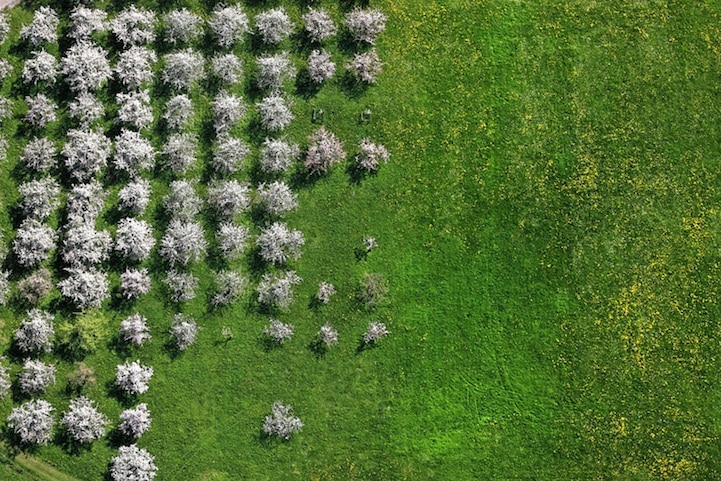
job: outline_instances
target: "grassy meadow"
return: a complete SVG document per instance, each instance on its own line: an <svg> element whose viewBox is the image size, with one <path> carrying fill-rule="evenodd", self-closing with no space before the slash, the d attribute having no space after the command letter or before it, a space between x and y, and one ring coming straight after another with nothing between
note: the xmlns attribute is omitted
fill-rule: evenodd
<svg viewBox="0 0 721 481"><path fill-rule="evenodd" d="M721 478L721 374L721 331L718 326L721 264L721 83L721 1L372 0L390 19L376 46L385 66L378 83L363 91L338 79L311 94L288 87L297 117L286 133L304 146L314 107L326 110L326 126L343 140L349 153L366 136L387 146L392 160L374 176L357 179L343 166L310 183L290 174L301 204L286 220L307 237L301 260L290 264L303 279L290 310L276 315L297 328L293 340L279 349L265 349L260 333L270 315L259 310L253 291L231 309L208 308L213 269L224 267L213 258L192 268L205 289L196 299L177 307L162 289L163 262L150 261L155 291L132 305L108 301L107 346L84 358L99 380L87 393L114 422L124 406L108 393L118 362L138 359L156 369L149 392L139 397L153 413L153 426L137 443L156 456L159 480L553 480L557 479L704 480ZM80 480L101 480L118 446L104 439L77 453L57 442L33 451L33 456ZM0 217L6 240L11 240L18 181L17 158L29 136L14 120L2 125L12 143L0 176ZM261 422L275 399L291 404L306 426L286 444L262 438ZM165 347L168 326L177 309L196 317L203 328L198 343L177 357ZM118 349L112 337L122 319L137 311L150 319L153 342L137 350ZM359 306L354 294L363 274L378 272L390 281L390 301L371 312ZM191 92L199 113L192 131L201 134L201 161L208 161L212 140L204 137L214 86L198 86ZM69 404L64 378L73 368L73 360L44 357L58 363L58 381L46 396L60 414ZM308 347L319 327L328 320L340 331L340 344L319 357ZM12 303L0 311L0 341L5 352L26 308ZM11 10L15 35L2 46L20 72L24 53L15 46L19 25L30 20L30 4ZM374 349L358 350L360 338L369 320L385 321L392 333ZM38 477L12 461L15 451L9 446L0 452L0 479L34 480ZM251 87L254 46L245 43L236 50L246 61L247 81L236 89L250 104L261 99ZM305 2L246 1L250 14L283 3L298 25ZM326 307L311 302L320 281L333 282L339 292ZM164 221L158 213L169 176L153 179L156 193L146 219ZM108 177L109 206L99 225L114 230L113 197L123 182ZM181 5L201 12L214 2L144 2L161 12ZM366 235L376 236L380 247L363 260L354 254ZM328 47L341 68L351 55L347 46L332 40ZM337 21L353 2L321 0ZM235 131L258 149L257 134L248 122ZM157 116L168 93L159 85L152 86ZM235 265L257 281L261 274L247 258ZM26 91L6 80L2 94L21 99ZM285 46L300 65L307 53L289 41ZM9 396L0 401L0 418L6 418L15 401ZM358 114L367 107L374 111L370 124L358 124ZM224 343L221 327L231 326L235 338ZM125 3L95 2L113 12ZM62 121L47 130L61 140ZM237 178L258 182L250 168ZM206 179L202 164L189 177ZM109 113L105 128L115 133ZM111 100L112 85L101 93Z"/></svg>

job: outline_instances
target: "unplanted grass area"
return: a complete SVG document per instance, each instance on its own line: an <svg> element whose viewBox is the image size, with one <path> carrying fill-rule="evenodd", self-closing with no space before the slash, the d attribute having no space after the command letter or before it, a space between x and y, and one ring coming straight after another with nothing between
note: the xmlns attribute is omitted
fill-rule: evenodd
<svg viewBox="0 0 721 481"><path fill-rule="evenodd" d="M170 356L162 344L174 310L159 287L162 270L155 273L155 293L133 306L117 305L107 311L113 331L124 317L138 310L150 319L155 337L147 347L128 353L108 347L84 360L95 369L99 381L88 393L113 420L123 407L107 394L116 363L137 358L156 369L149 392L141 396L153 413L153 425L139 443L157 457L158 480L313 479L448 479L714 479L721 476L719 405L719 247L719 64L721 52L721 4L692 2L447 1L372 1L390 17L377 49L386 65L379 83L360 95L334 83L294 105L297 117L289 134L300 142L312 129L310 111L325 108L327 125L349 146L367 134L387 146L393 157L376 175L357 182L342 169L300 188L300 208L288 218L289 225L304 232L307 242L296 270L303 279L291 310L281 318L296 325L295 339L281 348L266 350L259 337L268 315L259 314L252 295L233 308L209 312L203 295L182 308L203 325L199 342L179 357ZM110 442L98 441L88 451L70 453L57 444L38 449L33 455L80 479L101 479L114 452ZM260 436L261 421L277 398L291 404L306 427L288 443L269 442ZM390 303L367 312L354 301L354 289L365 272L383 272L391 287ZM369 319L385 321L393 333L376 348L358 352L359 339ZM340 344L320 358L308 346L325 320L340 331ZM310 303L318 281L332 281L339 291L329 305L315 308ZM2 338L6 346L23 310L3 309ZM380 247L361 261L353 254L365 234L377 237ZM11 207L15 191L9 169L2 169L3 205ZM48 396L60 413L69 402L61 381ZM368 106L374 112L370 125L357 125L357 114ZM201 285L211 285L209 268L198 266ZM74 367L71 362L60 362L59 380ZM226 343L220 331L227 324L235 337ZM8 414L12 400L2 399L0 418ZM338 16L338 2L320 2ZM295 2L287 6L296 21L300 11Z"/></svg>

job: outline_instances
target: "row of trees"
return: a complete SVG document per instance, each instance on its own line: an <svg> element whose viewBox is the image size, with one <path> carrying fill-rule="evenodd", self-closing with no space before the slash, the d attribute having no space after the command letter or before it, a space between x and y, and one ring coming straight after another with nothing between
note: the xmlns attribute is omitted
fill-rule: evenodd
<svg viewBox="0 0 721 481"><path fill-rule="evenodd" d="M113 19L109 20L105 11L79 5L70 13L70 29L69 36L77 41L88 41L97 32L110 31L116 40L126 48L152 43L156 38L157 17L154 11L132 5L119 12ZM289 38L296 28L283 7L275 8L258 13L255 18L255 32L251 30L249 18L240 5L218 6L207 21L208 28L220 47L227 48L244 41L245 34L256 33L265 45L276 45ZM183 8L168 12L162 16L163 40L170 45L187 44L196 40L202 35L205 22L201 16ZM358 42L373 44L378 34L385 30L386 16L378 10L356 8L345 15L343 25L351 36ZM20 33L21 39L33 46L57 42L59 21L56 11L49 7L40 7L35 13L32 21L23 27ZM320 43L337 33L337 27L326 10L311 8L302 17L305 34L310 41ZM9 31L9 25L4 18L0 25L0 38L4 38Z"/></svg>

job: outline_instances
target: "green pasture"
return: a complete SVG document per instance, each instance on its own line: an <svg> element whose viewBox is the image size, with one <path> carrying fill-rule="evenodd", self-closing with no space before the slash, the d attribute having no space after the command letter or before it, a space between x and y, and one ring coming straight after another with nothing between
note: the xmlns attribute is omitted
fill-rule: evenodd
<svg viewBox="0 0 721 481"><path fill-rule="evenodd" d="M294 339L280 348L266 350L260 334L270 314L259 311L253 291L231 308L213 310L207 306L215 260L192 267L206 291L178 309L196 317L203 327L198 343L177 357L165 347L170 320L178 308L161 289L165 264L153 259L154 292L132 305L109 301L107 346L84 359L99 379L87 392L116 424L123 405L109 393L118 362L138 359L156 369L149 392L139 397L153 412L153 427L137 443L156 456L159 481L282 480L707 480L721 478L721 374L721 331L718 324L721 264L721 1L372 0L390 19L376 46L385 66L377 84L363 90L335 80L315 93L299 92L290 84L296 118L286 135L303 145L313 129L311 110L324 108L326 126L343 140L351 158L358 141L366 136L387 146L392 158L375 176L356 179L343 164L316 181L289 174L301 204L286 220L307 237L301 260L290 264L303 279L290 311L272 314L296 327ZM0 479L46 479L47 464L79 480L101 480L118 446L104 439L77 453L53 442L16 461L14 448L1 449ZM0 174L0 218L6 242L11 241L19 178L15 164L28 137L13 120L1 126L12 144ZM275 399L291 404L306 426L287 443L263 440L260 426ZM153 339L149 345L126 352L111 343L120 321L137 310L151 320ZM391 286L388 302L372 311L361 307L354 296L365 273L383 273ZM199 113L192 130L201 136L201 161L209 160L208 109L215 87L207 84L192 91ZM13 35L2 47L20 72L24 51L16 46L19 26L30 19L35 2L12 9ZM59 380L46 397L61 414L70 402L64 383L74 361L46 355L58 364ZM328 320L339 330L340 344L319 357L309 347L318 328ZM0 310L0 343L5 351L25 309L13 303ZM385 321L392 333L375 348L359 350L361 336L370 320ZM255 50L248 43L235 49L246 61L247 82L235 90L251 104L261 99L250 88ZM298 25L305 2L244 2L252 13L283 3ZM141 2L161 12L180 6L207 12L213 1ZM313 306L312 298L320 281L332 282L339 292L327 306ZM158 176L148 220L164 222L157 211L169 177ZM100 222L112 231L114 195L123 180L108 178L108 212ZM329 45L342 74L352 51L333 40ZM338 22L354 2L320 0ZM355 256L364 236L376 236L380 247L365 258ZM258 147L258 135L247 121L234 132ZM25 91L6 79L1 93L20 100ZM247 259L235 264L257 282L261 272ZM301 66L307 53L288 41L284 46ZM168 92L153 85L157 116ZM47 131L61 140L66 126L64 117ZM0 418L4 419L14 404L10 396L0 401ZM357 115L368 107L373 112L370 124L359 124ZM125 2L95 2L113 13ZM221 327L231 326L235 338L224 343ZM190 178L208 178L201 162ZM249 168L237 178L255 181ZM16 374L21 362L7 359ZM111 101L111 86L100 94ZM105 127L114 133L110 112ZM162 132L152 139L162 146Z"/></svg>

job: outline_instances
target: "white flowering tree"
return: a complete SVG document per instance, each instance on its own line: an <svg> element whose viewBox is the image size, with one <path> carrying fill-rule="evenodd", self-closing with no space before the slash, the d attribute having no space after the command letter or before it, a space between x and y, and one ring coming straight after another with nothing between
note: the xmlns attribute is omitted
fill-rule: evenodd
<svg viewBox="0 0 721 481"><path fill-rule="evenodd" d="M218 93L212 103L212 109L215 119L214 126L217 134L221 134L226 133L234 127L240 119L241 119L247 114L247 108L242 98L236 95L223 90Z"/></svg>
<svg viewBox="0 0 721 481"><path fill-rule="evenodd" d="M169 99L166 104L165 111L163 115L167 125L171 129L181 129L187 125L192 117L194 112L192 101L186 94L179 94Z"/></svg>
<svg viewBox="0 0 721 481"><path fill-rule="evenodd" d="M228 180L216 181L208 187L208 202L219 217L230 218L248 209L250 205L250 190L248 185L234 180Z"/></svg>
<svg viewBox="0 0 721 481"><path fill-rule="evenodd" d="M153 80L153 65L157 60L157 55L154 51L146 47L138 46L133 46L128 49L119 53L117 62L113 70L120 81L126 88L136 89Z"/></svg>
<svg viewBox="0 0 721 481"><path fill-rule="evenodd" d="M106 196L106 192L102 185L94 179L89 182L74 185L68 195L67 210L68 224L94 224L98 216L103 209Z"/></svg>
<svg viewBox="0 0 721 481"><path fill-rule="evenodd" d="M275 319L270 319L267 327L263 329L263 334L269 338L269 340L281 345L292 338L293 334L293 325L279 321Z"/></svg>
<svg viewBox="0 0 721 481"><path fill-rule="evenodd" d="M51 84L55 83L58 72L58 61L54 56L43 49L43 50L33 52L32 57L25 61L22 73L22 78L25 83L30 83L34 85L44 82Z"/></svg>
<svg viewBox="0 0 721 481"><path fill-rule="evenodd" d="M201 199L196 192L194 183L186 180L178 180L171 182L169 192L163 197L163 206L167 213L173 218L188 221L194 218L200 211L203 204Z"/></svg>
<svg viewBox="0 0 721 481"><path fill-rule="evenodd" d="M53 315L48 312L37 309L28 310L26 317L15 331L14 336L15 344L22 353L30 355L42 352L50 352L52 349L52 342L54 334Z"/></svg>
<svg viewBox="0 0 721 481"><path fill-rule="evenodd" d="M49 258L51 251L55 248L57 235L51 227L45 225L34 219L25 219L17 230L15 238L13 242L13 250L19 264L24 267L33 267L45 261Z"/></svg>
<svg viewBox="0 0 721 481"><path fill-rule="evenodd" d="M39 138L35 137L25 147L20 159L27 167L37 172L45 172L53 168L57 165L57 158L58 150L54 142L44 137Z"/></svg>
<svg viewBox="0 0 721 481"><path fill-rule="evenodd" d="M130 46L150 43L155 40L155 32L156 18L155 13L149 10L132 5L119 12L115 18L111 20L109 26L116 39L126 48Z"/></svg>
<svg viewBox="0 0 721 481"><path fill-rule="evenodd" d="M121 422L118 426L118 430L127 437L136 439L146 432L147 432L150 427L152 420L147 404L142 403L133 408L121 412L120 417Z"/></svg>
<svg viewBox="0 0 721 481"><path fill-rule="evenodd" d="M132 180L122 187L118 193L118 204L121 209L137 215L142 214L145 210L150 201L151 189L150 181L140 178Z"/></svg>
<svg viewBox="0 0 721 481"><path fill-rule="evenodd" d="M117 121L139 129L143 129L149 126L153 120L153 112L150 103L150 95L147 89L125 93L118 93L116 96L116 102L119 107L117 115Z"/></svg>
<svg viewBox="0 0 721 481"><path fill-rule="evenodd" d="M218 44L222 47L227 48L243 41L245 35L249 30L249 25L248 18L240 5L218 6L214 11L208 23L212 32L217 40Z"/></svg>
<svg viewBox="0 0 721 481"><path fill-rule="evenodd" d="M282 173L288 170L295 159L297 159L300 153L300 149L298 145L287 141L283 139L274 139L266 138L260 151L260 166L262 171L267 174L277 174Z"/></svg>
<svg viewBox="0 0 721 481"><path fill-rule="evenodd" d="M329 79L332 78L336 71L336 64L331 59L331 55L324 50L312 50L309 56L308 63L308 74L310 79L314 82L320 84Z"/></svg>
<svg viewBox="0 0 721 481"><path fill-rule="evenodd" d="M301 232L297 230L290 230L285 223L279 222L274 222L269 226L262 229L256 240L260 255L266 262L271 262L277 264L283 264L291 259L297 260L301 254L301 248L305 242L305 238Z"/></svg>
<svg viewBox="0 0 721 481"><path fill-rule="evenodd" d="M94 269L76 268L65 269L69 276L57 284L60 290L62 295L70 300L80 309L100 308L105 299L109 298L109 282L106 273Z"/></svg>
<svg viewBox="0 0 721 481"><path fill-rule="evenodd" d="M78 93L96 90L106 83L112 74L107 52L99 46L88 42L80 42L73 45L66 51L64 56L61 58L60 71L73 91Z"/></svg>
<svg viewBox="0 0 721 481"><path fill-rule="evenodd" d="M103 414L99 412L94 402L85 396L80 396L70 401L68 411L64 412L61 419L61 422L70 438L77 443L85 444L90 443L101 438L105 435L106 426L110 423L107 417Z"/></svg>
<svg viewBox="0 0 721 481"><path fill-rule="evenodd" d="M217 307L228 305L238 300L245 289L247 285L247 279L241 273L234 271L219 271L215 276L216 291L211 299L211 304Z"/></svg>
<svg viewBox="0 0 721 481"><path fill-rule="evenodd" d="M287 309L292 302L293 298L292 286L300 284L301 278L297 275L295 271L286 271L282 275L277 276L271 273L264 273L257 287L258 299L259 302L268 306L276 306L282 309Z"/></svg>
<svg viewBox="0 0 721 481"><path fill-rule="evenodd" d="M120 287L121 295L127 300L136 299L142 295L147 294L150 290L152 286L152 282L149 274L147 268L143 268L139 269L126 269L120 276Z"/></svg>
<svg viewBox="0 0 721 481"><path fill-rule="evenodd" d="M174 315L173 321L170 327L169 332L175 343L178 350L183 351L195 343L197 339L197 336L201 328L197 324L194 318L179 313Z"/></svg>
<svg viewBox="0 0 721 481"><path fill-rule="evenodd" d="M368 172L375 172L378 168L381 162L385 163L389 161L390 155L386 148L383 145L374 143L368 138L360 140L359 145L359 153L356 155L355 160L359 168Z"/></svg>
<svg viewBox="0 0 721 481"><path fill-rule="evenodd" d="M232 53L221 53L214 56L211 61L211 70L214 76L226 84L236 84L242 80L243 72L243 61L234 54Z"/></svg>
<svg viewBox="0 0 721 481"><path fill-rule="evenodd" d="M68 108L67 110L70 117L78 120L83 128L87 129L89 125L98 120L103 116L105 112L103 103L97 98L89 92L81 92L73 100L68 103Z"/></svg>
<svg viewBox="0 0 721 481"><path fill-rule="evenodd" d="M294 26L290 18L283 7L279 7L258 13L255 18L256 26L259 35L264 44L277 45L289 37L293 32Z"/></svg>
<svg viewBox="0 0 721 481"><path fill-rule="evenodd" d="M132 176L137 177L141 171L151 170L155 164L155 150L150 141L137 132L126 129L122 129L120 133L115 139L115 148L113 158L113 165L117 170L126 172Z"/></svg>
<svg viewBox="0 0 721 481"><path fill-rule="evenodd" d="M328 304L332 295L336 293L335 287L331 284L326 282L321 282L318 287L318 291L316 295L318 301L324 304Z"/></svg>
<svg viewBox="0 0 721 481"><path fill-rule="evenodd" d="M33 18L31 22L20 29L20 38L33 46L38 46L44 43L53 43L57 42L57 30L59 23L59 19L55 10L47 6L43 6L35 10Z"/></svg>
<svg viewBox="0 0 721 481"><path fill-rule="evenodd" d="M287 52L283 52L273 55L264 55L257 58L258 70L256 74L256 80L257 84L260 89L268 89L274 91L280 90L284 83L295 78L296 70Z"/></svg>
<svg viewBox="0 0 721 481"><path fill-rule="evenodd" d="M309 145L306 153L305 162L306 168L313 174L322 174L326 172L335 164L341 162L345 158L346 154L340 141L334 134L321 127L312 134L309 138Z"/></svg>
<svg viewBox="0 0 721 481"><path fill-rule="evenodd" d="M111 141L101 131L72 129L67 132L68 140L63 148L61 152L65 158L65 165L72 178L77 181L84 182L90 179L102 171L106 166L111 153Z"/></svg>
<svg viewBox="0 0 721 481"><path fill-rule="evenodd" d="M154 456L150 455L147 450L137 447L134 443L131 446L120 446L118 455L112 458L109 472L112 481L153 481L157 472L157 468L154 462Z"/></svg>
<svg viewBox="0 0 721 481"><path fill-rule="evenodd" d="M132 396L145 393L149 388L149 384L154 372L152 367L142 365L139 360L132 362L127 361L123 364L117 365L116 370L116 386L124 393Z"/></svg>
<svg viewBox="0 0 721 481"><path fill-rule="evenodd" d="M147 323L147 318L137 313L128 317L121 322L119 330L119 334L124 342L131 343L140 346L151 339L150 329Z"/></svg>
<svg viewBox="0 0 721 481"><path fill-rule="evenodd" d="M0 398L4 398L10 391L12 384L10 378L10 374L8 368L0 364Z"/></svg>
<svg viewBox="0 0 721 481"><path fill-rule="evenodd" d="M363 340L365 344L373 344L377 342L388 335L390 332L384 323L374 321L369 323L366 331L363 335Z"/></svg>
<svg viewBox="0 0 721 481"><path fill-rule="evenodd" d="M270 214L275 215L282 215L296 208L298 204L296 194L294 194L289 186L283 182L276 181L268 184L262 183L258 186L257 192L259 200L264 209Z"/></svg>
<svg viewBox="0 0 721 481"><path fill-rule="evenodd" d="M306 34L309 40L319 43L324 41L337 33L337 29L329 13L322 9L316 9L309 7L307 12L302 17L304 24Z"/></svg>
<svg viewBox="0 0 721 481"><path fill-rule="evenodd" d="M197 137L191 134L183 133L171 134L168 138L163 148L163 165L176 174L183 174L196 160L195 156L197 147Z"/></svg>
<svg viewBox="0 0 721 481"><path fill-rule="evenodd" d="M344 25L349 32L356 41L370 44L374 44L377 36L385 30L385 25L387 18L380 10L374 9L366 9L356 8L345 15Z"/></svg>
<svg viewBox="0 0 721 481"><path fill-rule="evenodd" d="M160 251L161 255L169 264L174 265L178 264L185 266L192 262L200 260L203 258L207 249L207 244L202 227L198 222L188 222L177 219L172 219L161 241L161 247Z"/></svg>
<svg viewBox="0 0 721 481"><path fill-rule="evenodd" d="M41 221L50 216L58 207L60 203L60 185L56 180L50 177L45 177L38 180L33 180L23 183L18 186L18 190L21 197L19 205L24 214L28 217L36 218Z"/></svg>
<svg viewBox="0 0 721 481"><path fill-rule="evenodd" d="M183 272L172 269L166 273L166 277L163 282L169 289L171 299L175 302L183 302L191 300L196 297L196 290L199 285L199 279L188 272Z"/></svg>
<svg viewBox="0 0 721 481"><path fill-rule="evenodd" d="M62 244L62 260L69 266L75 268L79 268L96 265L108 259L111 242L111 235L105 230L97 231L92 223L78 223L69 223L66 228Z"/></svg>
<svg viewBox="0 0 721 481"><path fill-rule="evenodd" d="M10 25L5 14L0 14L0 43L4 42L6 39L10 31Z"/></svg>
<svg viewBox="0 0 721 481"><path fill-rule="evenodd" d="M291 102L287 100L281 95L273 94L263 99L256 105L259 115L261 125L267 130L271 132L278 132L286 128L292 121L295 118L290 108Z"/></svg>
<svg viewBox="0 0 721 481"><path fill-rule="evenodd" d="M202 32L203 19L198 15L189 11L188 9L183 8L176 10L172 10L163 15L162 19L164 26L164 38L166 42L173 45L191 42L199 37Z"/></svg>
<svg viewBox="0 0 721 481"><path fill-rule="evenodd" d="M373 49L367 52L355 53L351 62L346 65L346 67L355 77L358 81L370 84L377 82L377 76L382 72L382 63L375 49Z"/></svg>
<svg viewBox="0 0 721 481"><path fill-rule="evenodd" d="M155 245L155 240L152 227L147 221L129 217L119 220L114 247L116 252L124 258L134 262L141 262L149 258L151 251Z"/></svg>
<svg viewBox="0 0 721 481"><path fill-rule="evenodd" d="M57 118L56 112L57 108L57 104L52 99L41 93L31 96L25 97L25 102L27 103L28 109L24 118L26 122L37 127L41 128L45 126L50 122L54 122Z"/></svg>
<svg viewBox="0 0 721 481"><path fill-rule="evenodd" d="M317 339L327 347L330 347L338 343L338 331L329 324L325 323L319 330L317 334Z"/></svg>
<svg viewBox="0 0 721 481"><path fill-rule="evenodd" d="M162 75L162 80L171 87L178 90L187 90L196 82L200 80L205 74L204 67L204 60L201 54L189 48L163 55L165 64Z"/></svg>
<svg viewBox="0 0 721 481"><path fill-rule="evenodd" d="M96 32L102 32L107 30L107 13L100 9L89 8L78 4L73 10L70 15L70 23L71 27L68 36L78 42L91 40L91 36Z"/></svg>
<svg viewBox="0 0 721 481"><path fill-rule="evenodd" d="M24 393L34 395L41 394L51 385L55 383L56 377L56 368L54 365L46 364L39 360L31 359L26 359L23 364L23 368L18 375L18 382L20 389Z"/></svg>
<svg viewBox="0 0 721 481"><path fill-rule="evenodd" d="M7 426L13 433L21 444L46 444L50 441L53 427L55 422L52 414L54 409L50 403L44 400L31 400L17 407L13 408L7 419Z"/></svg>
<svg viewBox="0 0 721 481"><path fill-rule="evenodd" d="M245 226L240 225L229 222L222 222L219 227L216 234L218 249L225 260L236 260L240 258L246 249L250 233L249 229Z"/></svg>
<svg viewBox="0 0 721 481"><path fill-rule="evenodd" d="M227 174L232 174L241 170L245 163L247 157L250 152L250 147L241 139L222 134L217 141L213 152L212 167L215 172L222 175Z"/></svg>
<svg viewBox="0 0 721 481"><path fill-rule="evenodd" d="M262 430L268 436L276 436L284 440L288 441L293 434L300 431L303 427L303 423L298 417L294 416L290 405L286 405L279 401L275 401L273 405L270 413L264 420Z"/></svg>

